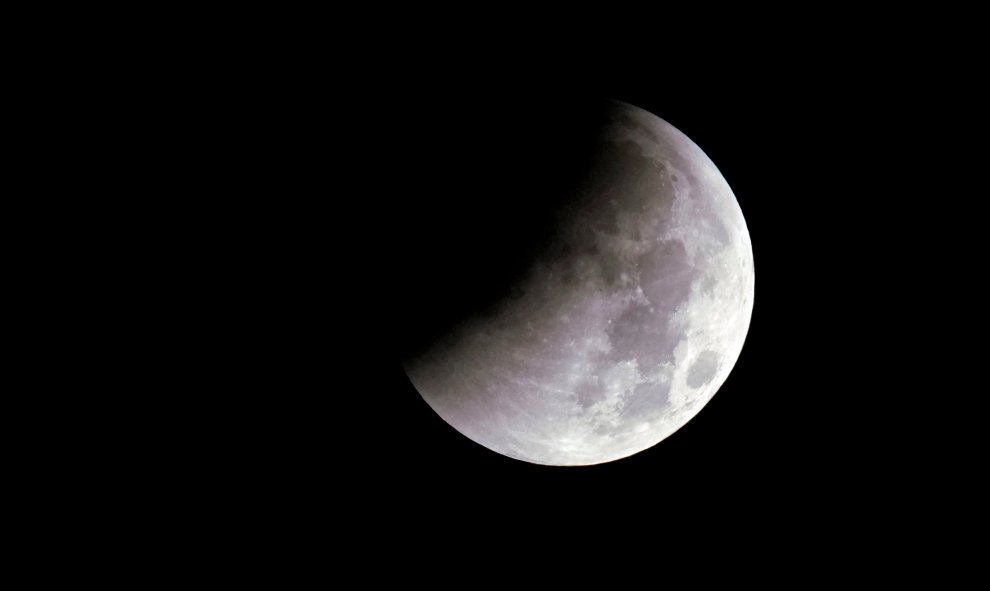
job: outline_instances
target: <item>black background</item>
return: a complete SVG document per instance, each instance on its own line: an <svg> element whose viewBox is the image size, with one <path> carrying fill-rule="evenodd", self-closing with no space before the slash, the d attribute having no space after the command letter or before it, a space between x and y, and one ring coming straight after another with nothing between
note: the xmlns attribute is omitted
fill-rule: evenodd
<svg viewBox="0 0 990 591"><path fill-rule="evenodd" d="M230 233L207 274L237 288L213 302L218 332L242 354L222 353L238 387L222 386L224 404L204 414L207 431L224 424L201 467L205 477L225 483L218 507L263 504L259 520L318 523L358 545L378 543L384 536L413 553L427 532L449 546L477 544L508 533L519 547L569 546L572 535L619 543L634 532L709 545L730 535L738 545L755 532L781 540L810 541L837 533L850 544L874 534L890 537L942 520L944 507L933 501L957 472L944 447L927 374L933 361L918 269L939 269L920 219L937 226L938 210L925 205L941 176L920 173L938 159L938 137L949 124L943 109L917 115L931 80L910 59L899 64L810 55L796 63L722 57L699 68L673 68L653 74L639 67L496 67L394 55L371 67L342 61L323 78L283 65L272 71L264 119L252 119L236 100L215 105L219 136L240 146L228 165L239 190L207 228L222 224ZM463 437L432 411L408 381L399 363L403 352L465 311L501 294L541 238L542 221L580 167L595 102L608 97L628 102L662 117L697 143L719 167L739 201L752 237L756 274L755 308L739 363L714 398L690 423L652 449L609 464L570 468L538 466L501 456Z"/></svg>
<svg viewBox="0 0 990 591"><path fill-rule="evenodd" d="M864 81L818 73L798 78L776 70L765 77L713 74L707 85L672 76L643 81L640 76L579 84L437 73L439 80L416 79L423 91L397 83L336 114L325 140L332 148L324 189L305 176L312 199L289 219L280 237L290 236L301 258L273 262L281 274L306 276L303 313L288 306L297 335L287 346L309 348L292 365L304 367L302 404L290 408L277 430L289 443L277 467L304 482L327 475L372 520L458 529L482 519L494 527L551 522L572 527L609 527L635 523L647 529L706 523L788 528L819 527L866 514L877 520L886 515L885 492L903 477L912 452L899 437L896 400L907 396L891 377L888 282L894 264L883 257L886 227L895 222L886 205L897 199L887 145L900 141L901 131L880 110L887 94L870 96ZM541 467L510 459L471 442L441 420L410 385L398 362L403 349L424 330L441 332L445 321L504 289L526 253L539 245L540 220L572 174L580 168L582 138L590 100L613 97L647 109L682 130L712 158L736 194L752 236L757 279L753 320L740 360L720 391L698 416L658 446L620 461L582 468Z"/></svg>
<svg viewBox="0 0 990 591"><path fill-rule="evenodd" d="M664 583L686 554L708 561L701 573L735 578L740 572L708 557L741 556L754 569L781 575L799 566L800 583L831 573L858 575L858 565L914 576L943 546L957 562L978 551L987 496L977 484L985 469L984 416L969 407L982 399L982 261L985 142L979 32L965 30L976 17L884 12L746 13L760 28L708 7L703 19L628 10L581 29L559 14L540 24L530 14L508 15L510 22L411 7L404 14L375 6L370 17L339 12L319 18L240 10L131 19L116 37L70 23L85 38L50 48L52 67L31 67L29 43L17 52L39 83L26 89L41 113L11 112L57 160L42 159L29 200L44 212L12 256L26 261L31 249L52 250L53 265L35 263L41 311L10 309L68 360L29 353L42 360L29 398L42 404L41 427L18 439L14 455L29 459L32 446L52 448L51 462L31 459L46 508L23 511L44 541L95 551L124 566L132 562L95 542L108 535L133 555L165 561L139 574L175 572L173 565L215 566L223 577L272 568L281 581L304 566L327 564L327 578L356 565L362 578L447 579L468 555L482 564L454 583L471 587L502 574L530 583L520 567L547 566L557 574L633 573ZM544 219L582 169L596 100L624 100L664 118L697 143L718 166L738 198L752 237L756 273L755 308L743 353L724 386L694 419L658 446L622 460L591 467L544 467L505 458L462 437L427 406L401 370L400 354L504 292L543 237ZM937 567L938 582L960 569ZM726 37L716 19L738 34Z"/></svg>

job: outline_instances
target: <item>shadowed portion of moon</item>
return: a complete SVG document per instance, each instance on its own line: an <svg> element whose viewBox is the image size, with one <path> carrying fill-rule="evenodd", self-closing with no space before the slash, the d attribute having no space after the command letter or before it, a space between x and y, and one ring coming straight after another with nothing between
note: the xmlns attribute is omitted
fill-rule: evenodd
<svg viewBox="0 0 990 591"><path fill-rule="evenodd" d="M472 105L458 103L441 105L422 133L431 135L427 147L434 152L416 158L431 163L410 172L410 195L393 214L409 222L399 240L405 245L395 261L385 261L389 275L398 267L396 291L402 291L393 314L400 356L407 359L426 350L466 318L493 313L503 300L522 297L520 283L536 256L556 247L562 259L568 256L567 248L585 249L586 240L570 246L554 242L558 213L572 198L600 153L602 132L610 117L611 105L604 101L553 103L503 101L479 114Z"/></svg>
<svg viewBox="0 0 990 591"><path fill-rule="evenodd" d="M406 370L415 387L442 418L471 439L504 455L536 463L563 465L595 464L624 457L658 443L696 414L723 383L741 350L751 315L754 278L749 234L732 192L711 161L683 134L653 115L621 102L582 105L555 114L539 110L536 117L509 116L493 133L518 133L520 149L510 155L464 149L452 158L452 176L466 192L464 205L455 203L442 219L458 219L458 228L421 227L424 233L402 262L419 272L403 279L411 287L398 323Z"/></svg>

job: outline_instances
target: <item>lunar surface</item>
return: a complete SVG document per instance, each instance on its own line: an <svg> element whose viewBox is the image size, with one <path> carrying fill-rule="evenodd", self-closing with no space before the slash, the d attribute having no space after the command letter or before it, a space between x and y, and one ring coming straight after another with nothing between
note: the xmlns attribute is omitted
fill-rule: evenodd
<svg viewBox="0 0 990 591"><path fill-rule="evenodd" d="M750 323L754 294L754 271L751 241L740 207L723 176L697 145L665 121L637 107L615 101L610 107L599 150L574 198L560 211L550 245L535 256L524 278L492 312L466 319L420 353L404 362L407 375L428 404L448 423L471 440L504 455L529 462L551 465L587 465L617 460L656 445L696 415L722 385L739 356Z"/></svg>

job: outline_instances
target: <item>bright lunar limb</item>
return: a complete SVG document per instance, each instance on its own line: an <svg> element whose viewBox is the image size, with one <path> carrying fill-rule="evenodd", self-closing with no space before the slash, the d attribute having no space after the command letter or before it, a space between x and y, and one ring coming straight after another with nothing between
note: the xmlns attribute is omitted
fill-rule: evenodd
<svg viewBox="0 0 990 591"><path fill-rule="evenodd" d="M554 243L536 257L526 277L494 312L468 319L404 364L407 374L424 399L444 420L470 439L506 456L546 465L591 465L626 457L659 443L697 414L725 381L741 351L750 321L755 291L751 240L740 208L724 177L697 145L665 121L635 106L613 101L598 154L575 198L560 213Z"/></svg>

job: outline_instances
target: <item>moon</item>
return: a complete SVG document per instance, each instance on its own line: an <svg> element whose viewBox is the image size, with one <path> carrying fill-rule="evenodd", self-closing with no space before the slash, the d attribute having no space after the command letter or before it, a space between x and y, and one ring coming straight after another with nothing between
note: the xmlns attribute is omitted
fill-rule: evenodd
<svg viewBox="0 0 990 591"><path fill-rule="evenodd" d="M652 447L676 431L699 412L724 383L740 354L750 323L754 298L754 266L750 234L735 196L714 163L688 137L657 116L629 104L614 101L609 104L597 151L573 197L556 214L553 234L519 282L490 312L468 317L402 363L409 379L431 408L457 431L487 448L512 458L543 465L578 466L614 461Z"/></svg>

